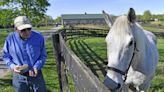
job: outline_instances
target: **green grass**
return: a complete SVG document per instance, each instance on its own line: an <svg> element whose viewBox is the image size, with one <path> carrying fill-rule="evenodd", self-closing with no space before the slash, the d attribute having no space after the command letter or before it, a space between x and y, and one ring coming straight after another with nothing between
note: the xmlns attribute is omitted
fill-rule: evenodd
<svg viewBox="0 0 164 92"><path fill-rule="evenodd" d="M154 21L150 23L157 26L161 25L159 26L164 26L164 21Z"/></svg>
<svg viewBox="0 0 164 92"><path fill-rule="evenodd" d="M11 80L12 76L11 72L10 71L6 77L5 75L5 78L0 79L0 92L15 92L14 91L12 87L12 78ZM2 90L3 90L4 91L2 91Z"/></svg>
<svg viewBox="0 0 164 92"><path fill-rule="evenodd" d="M43 26L39 27L33 27L34 30L49 30L53 28L55 26Z"/></svg>
<svg viewBox="0 0 164 92"><path fill-rule="evenodd" d="M46 46L47 54L48 57L43 69L43 73L46 84L46 86L49 92L60 92L59 85L58 77L57 72L56 63L54 57L52 43L50 39L49 38L46 42Z"/></svg>
<svg viewBox="0 0 164 92"><path fill-rule="evenodd" d="M159 29L152 27L144 27L144 29L152 32L164 32L164 29L157 28Z"/></svg>
<svg viewBox="0 0 164 92"><path fill-rule="evenodd" d="M8 34L8 32L0 32L0 48L2 48L6 37Z"/></svg>
<svg viewBox="0 0 164 92"><path fill-rule="evenodd" d="M106 50L106 46L105 39L103 38L87 37L89 38L83 37L79 38L71 39L70 38L67 42L69 46L82 61L92 70L92 72L101 80L99 81L103 81L105 74L104 70L106 66L107 62ZM152 80L152 84L149 90L149 92L164 92L164 47L164 39L160 38L159 40L158 38L158 44L157 44L160 56L160 58L156 72L154 79ZM102 69L103 67L104 69Z"/></svg>
<svg viewBox="0 0 164 92"><path fill-rule="evenodd" d="M0 92L1 92L2 89L3 91L4 92L13 92L11 84L12 84L11 75L11 73L9 73L8 76L4 77L6 78L0 79ZM8 32L3 30L3 32L0 32L0 48L2 48L6 37L8 34Z"/></svg>
<svg viewBox="0 0 164 92"><path fill-rule="evenodd" d="M152 84L150 90L150 92L164 92L164 39L160 38L159 40L158 38L158 46L157 44L158 48L158 49L160 57L159 56L159 61L156 72L154 79L152 80Z"/></svg>

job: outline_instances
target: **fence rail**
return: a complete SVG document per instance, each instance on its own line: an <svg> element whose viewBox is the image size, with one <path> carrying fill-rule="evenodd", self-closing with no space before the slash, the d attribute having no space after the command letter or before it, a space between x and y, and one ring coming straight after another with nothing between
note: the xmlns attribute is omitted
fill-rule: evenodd
<svg viewBox="0 0 164 92"><path fill-rule="evenodd" d="M68 92L70 91L69 88L66 75L67 73L67 71L71 74L74 81L74 85L76 90L76 92L110 92L110 90L106 87L104 85L92 72L78 57L74 54L72 50L70 50L65 42L65 40L66 36L65 31L63 31L59 33L54 33L56 34L52 35L53 43L55 54L56 59L57 63L57 67L59 79L61 92Z"/></svg>

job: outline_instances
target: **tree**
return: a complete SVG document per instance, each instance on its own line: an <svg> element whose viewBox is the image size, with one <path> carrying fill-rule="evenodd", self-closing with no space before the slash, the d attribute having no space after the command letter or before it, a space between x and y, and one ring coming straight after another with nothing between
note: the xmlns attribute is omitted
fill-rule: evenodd
<svg viewBox="0 0 164 92"><path fill-rule="evenodd" d="M48 0L4 0L0 1L0 6L6 7L6 9L12 9L19 10L19 15L23 15L27 16L36 23L42 18L44 18L45 14L46 11L48 6L50 6L50 2L49 4Z"/></svg>
<svg viewBox="0 0 164 92"><path fill-rule="evenodd" d="M18 11L17 10L9 9L0 9L0 23L1 27L9 27L13 25L13 19L18 15Z"/></svg>
<svg viewBox="0 0 164 92"><path fill-rule="evenodd" d="M56 23L61 23L61 17L57 17L54 21Z"/></svg>
<svg viewBox="0 0 164 92"><path fill-rule="evenodd" d="M46 26L51 25L55 22L54 21L52 17L47 15L46 16L44 22L45 24L46 22Z"/></svg>
<svg viewBox="0 0 164 92"><path fill-rule="evenodd" d="M144 20L142 15L137 15L137 20L141 22L145 21Z"/></svg>
<svg viewBox="0 0 164 92"><path fill-rule="evenodd" d="M54 23L53 18L51 16L45 15L44 18L39 19L38 17L38 21L40 22L33 21L35 22L37 23L33 23L37 26L42 26L40 25L46 26L55 24Z"/></svg>
<svg viewBox="0 0 164 92"><path fill-rule="evenodd" d="M156 18L162 21L164 21L164 14L158 14L160 15L156 15Z"/></svg>
<svg viewBox="0 0 164 92"><path fill-rule="evenodd" d="M150 21L152 16L150 11L148 10L146 10L143 15L143 19L146 21Z"/></svg>

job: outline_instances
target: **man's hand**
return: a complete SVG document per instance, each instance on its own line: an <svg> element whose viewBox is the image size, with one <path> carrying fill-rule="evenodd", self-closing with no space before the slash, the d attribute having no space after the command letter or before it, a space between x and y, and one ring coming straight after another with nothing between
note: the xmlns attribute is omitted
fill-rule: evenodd
<svg viewBox="0 0 164 92"><path fill-rule="evenodd" d="M17 67L14 67L13 71L16 73L20 73L22 71L19 70L20 66L15 66Z"/></svg>
<svg viewBox="0 0 164 92"><path fill-rule="evenodd" d="M33 70L36 78L37 74L38 76L38 72L37 68L33 68L35 69Z"/></svg>
<svg viewBox="0 0 164 92"><path fill-rule="evenodd" d="M22 66L16 65L18 66L14 67L13 71L16 73L22 73L20 72L28 68L28 65L24 64L26 65L20 65Z"/></svg>
<svg viewBox="0 0 164 92"><path fill-rule="evenodd" d="M29 76L34 77L36 77L38 75L38 71L35 67L34 69L29 71Z"/></svg>

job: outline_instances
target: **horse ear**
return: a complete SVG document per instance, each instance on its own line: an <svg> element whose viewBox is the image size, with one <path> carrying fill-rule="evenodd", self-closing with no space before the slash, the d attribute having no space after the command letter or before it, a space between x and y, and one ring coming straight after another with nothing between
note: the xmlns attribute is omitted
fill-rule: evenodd
<svg viewBox="0 0 164 92"><path fill-rule="evenodd" d="M128 20L132 23L134 23L136 21L136 17L135 10L132 8L130 8L128 14Z"/></svg>
<svg viewBox="0 0 164 92"><path fill-rule="evenodd" d="M109 14L107 14L103 9L102 11L103 15L105 20L109 27L111 27L113 24L113 20Z"/></svg>

